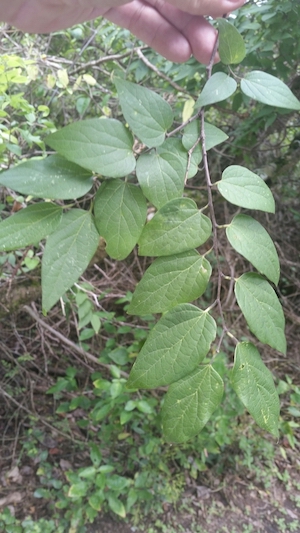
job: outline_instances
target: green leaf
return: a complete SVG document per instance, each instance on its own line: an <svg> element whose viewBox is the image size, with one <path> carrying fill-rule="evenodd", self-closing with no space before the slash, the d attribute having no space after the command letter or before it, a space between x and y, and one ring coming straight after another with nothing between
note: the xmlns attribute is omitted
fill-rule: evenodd
<svg viewBox="0 0 300 533"><path fill-rule="evenodd" d="M194 201L188 198L178 198L167 203L158 211L150 222L145 226L139 239L139 255L160 256L172 255L198 247L208 240L211 234L211 220L198 210Z"/></svg>
<svg viewBox="0 0 300 533"><path fill-rule="evenodd" d="M153 91L146 88L121 79L116 79L115 83L118 93L123 114L134 134L145 144L149 147L153 147L161 145L164 141L166 132L173 122L173 113L169 104Z"/></svg>
<svg viewBox="0 0 300 533"><path fill-rule="evenodd" d="M276 285L278 284L280 273L280 266L278 256L273 242L269 235L262 225L250 216L240 214L234 217L231 223L226 230L227 237L232 247L249 261L251 262L254 267Z"/></svg>
<svg viewBox="0 0 300 533"><path fill-rule="evenodd" d="M193 250L175 256L163 257L156 259L147 270L141 280L138 284L133 295L131 303L127 311L129 314L142 315L165 312L178 304L193 301L202 295L206 289L211 273L211 267L209 262L195 251Z"/></svg>
<svg viewBox="0 0 300 533"><path fill-rule="evenodd" d="M109 495L108 498L108 504L110 508L114 513L123 518L127 517L126 516L126 511L124 506L122 502L117 498L115 496Z"/></svg>
<svg viewBox="0 0 300 533"><path fill-rule="evenodd" d="M108 180L103 182L96 195L94 207L95 217L95 223L100 235L106 240L106 251L114 259L121 260L128 256L136 244L145 222L147 214L147 207L146 200L141 191L137 186L120 180Z"/></svg>
<svg viewBox="0 0 300 533"><path fill-rule="evenodd" d="M12 168L0 174L0 183L22 194L29 195L39 198L56 199L64 200L78 198L85 195L91 188L93 184L93 180L91 173L75 164L58 155L53 155L44 159L36 160L33 159Z"/></svg>
<svg viewBox="0 0 300 533"><path fill-rule="evenodd" d="M241 62L244 58L246 54L246 50L243 38L235 27L230 23L227 20L219 18L218 20L219 40L219 53L221 61L226 65L231 64L236 64Z"/></svg>
<svg viewBox="0 0 300 533"><path fill-rule="evenodd" d="M51 234L57 228L62 216L62 208L51 203L42 202L22 209L0 223L0 251L16 250L34 244L38 245L39 241Z"/></svg>
<svg viewBox="0 0 300 533"><path fill-rule="evenodd" d="M127 384L127 388L153 388L172 383L192 372L208 353L210 346L216 335L216 325L214 320L208 312L204 312L192 304L180 304L166 313L152 329L131 371Z"/></svg>
<svg viewBox="0 0 300 533"><path fill-rule="evenodd" d="M142 154L139 158L137 162L136 172L139 183L144 194L152 204L159 208L169 201L182 195L184 188L184 182L187 165L187 153L184 158L178 151L174 145L173 139L167 139L164 144L155 150Z"/></svg>
<svg viewBox="0 0 300 533"><path fill-rule="evenodd" d="M57 229L47 240L42 262L42 302L44 311L48 311L59 299L78 279L80 275L84 272L97 249L99 241L99 236L90 213L80 209L73 209L64 215Z"/></svg>
<svg viewBox="0 0 300 533"><path fill-rule="evenodd" d="M259 353L255 346L248 342L238 343L235 352L234 366L231 372L231 379L233 388L241 401L260 427L268 431L276 437L278 437L278 427L280 407L278 394L271 373L262 361Z"/></svg>
<svg viewBox="0 0 300 533"><path fill-rule="evenodd" d="M196 370L191 374L180 380L170 386L165 398L162 410L162 417L163 431L166 439L170 442L184 442L198 434L203 428L210 418L212 414L222 401L224 389L224 385L222 380L218 373L209 365Z"/></svg>
<svg viewBox="0 0 300 533"><path fill-rule="evenodd" d="M220 129L206 122L204 123L205 143L206 151L223 142L228 139L228 135L226 134ZM182 140L183 146L187 149L185 150L190 150L200 138L201 132L201 126L199 121L192 121L184 130L184 134ZM202 157L201 143L200 142L199 148L201 152L201 161Z"/></svg>
<svg viewBox="0 0 300 533"><path fill-rule="evenodd" d="M84 481L78 481L80 482L74 484L70 486L70 488L68 492L68 497L78 499L86 495L88 491L88 483Z"/></svg>
<svg viewBox="0 0 300 533"><path fill-rule="evenodd" d="M236 81L232 78L224 73L218 72L211 76L211 77L206 83L196 103L196 108L202 107L218 102L222 101L228 98L236 91L237 85Z"/></svg>
<svg viewBox="0 0 300 533"><path fill-rule="evenodd" d="M133 140L132 136L126 127L120 122L114 119L102 119L94 118L75 122L50 135L46 139L46 143L52 148L67 159L87 169L105 176L114 178L124 176L135 170L135 158L132 150L133 146Z"/></svg>
<svg viewBox="0 0 300 533"><path fill-rule="evenodd" d="M300 110L300 101L296 98L287 85L277 78L267 73L260 71L252 71L247 74L241 82L241 89L244 94L251 98L268 105L293 110Z"/></svg>
<svg viewBox="0 0 300 533"><path fill-rule="evenodd" d="M126 487L130 484L130 480L125 477L117 475L118 474L113 474L107 478L107 487L111 490L117 491L120 492Z"/></svg>
<svg viewBox="0 0 300 533"><path fill-rule="evenodd" d="M92 508L99 512L101 510L103 503L105 500L105 498L103 490L96 490L95 492L94 490L88 501L89 503Z"/></svg>
<svg viewBox="0 0 300 533"><path fill-rule="evenodd" d="M236 280L235 288L235 292L238 304L244 315L250 329L260 341L272 347L285 354L286 352L286 341L284 332L285 322L284 316L281 305L275 292L268 282L259 275L251 272L244 274Z"/></svg>
<svg viewBox="0 0 300 533"><path fill-rule="evenodd" d="M222 175L222 180L218 184L218 188L222 196L227 200L233 204L244 208L260 210L272 213L275 213L275 204L273 196L270 190L263 180L263 179L246 168L238 165L232 165L225 169Z"/></svg>

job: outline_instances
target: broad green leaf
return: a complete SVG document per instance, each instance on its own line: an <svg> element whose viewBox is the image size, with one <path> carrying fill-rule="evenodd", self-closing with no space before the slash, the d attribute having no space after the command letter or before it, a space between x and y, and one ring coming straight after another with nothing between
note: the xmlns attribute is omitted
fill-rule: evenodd
<svg viewBox="0 0 300 533"><path fill-rule="evenodd" d="M132 150L133 146L133 140L132 136L126 127L120 122L114 119L102 119L94 118L75 122L50 135L46 139L46 143L52 148L67 159L79 165L84 168L108 177L116 178L124 176L135 170L135 158Z"/></svg>
<svg viewBox="0 0 300 533"><path fill-rule="evenodd" d="M178 198L167 203L161 208L144 228L139 240L139 255L160 256L165 256L180 253L202 245L211 236L211 223L210 219L199 211L194 201L188 198Z"/></svg>
<svg viewBox="0 0 300 533"><path fill-rule="evenodd" d="M163 145L156 149L141 155L137 162L136 172L139 183L144 194L150 202L158 208L160 208L169 201L182 195L184 188L184 182L187 165L187 155L183 158L182 154L178 153L174 146L173 140L166 140Z"/></svg>
<svg viewBox="0 0 300 533"><path fill-rule="evenodd" d="M125 508L123 504L119 499L112 495L109 495L108 498L108 503L109 507L114 513L123 518L127 517L126 516L126 512Z"/></svg>
<svg viewBox="0 0 300 533"><path fill-rule="evenodd" d="M194 370L207 354L216 335L216 325L214 320L208 312L204 312L192 304L180 304L166 313L152 329L131 371L127 384L128 388L143 388L147 389L170 384L187 375Z"/></svg>
<svg viewBox="0 0 300 533"><path fill-rule="evenodd" d="M167 139L159 149L163 149L167 153L168 151L172 154L177 156L181 161L182 163L182 168L184 168L184 178L186 177L186 173L188 161L188 154L180 138L175 138L171 137ZM198 153L193 153L191 158L190 163L189 171L187 177L189 179L193 177L197 174L198 170L198 166L201 160L197 154Z"/></svg>
<svg viewBox="0 0 300 533"><path fill-rule="evenodd" d="M273 196L270 190L263 180L263 179L246 168L238 165L232 165L225 169L222 175L222 180L218 184L218 188L222 196L228 201L235 205L246 208L259 210L272 213L275 213L275 204Z"/></svg>
<svg viewBox="0 0 300 533"><path fill-rule="evenodd" d="M43 309L47 312L59 299L78 279L80 275L84 272L97 249L99 241L99 236L90 213L80 209L72 209L68 213L64 214L60 223L55 232L50 235L47 239L42 262L42 301Z"/></svg>
<svg viewBox="0 0 300 533"><path fill-rule="evenodd" d="M121 260L128 256L136 244L145 222L147 214L147 207L146 200L141 191L137 186L120 180L108 180L103 182L96 195L94 207L95 217L95 223L100 235L106 240L106 251L114 259Z"/></svg>
<svg viewBox="0 0 300 533"><path fill-rule="evenodd" d="M131 302L127 311L129 314L142 315L165 312L178 304L193 301L203 294L206 289L211 273L211 267L209 262L195 251L192 250L175 256L161 257L155 260L147 270L136 288Z"/></svg>
<svg viewBox="0 0 300 533"><path fill-rule="evenodd" d="M272 239L262 225L250 216L240 214L234 217L231 223L226 230L227 237L230 243L235 250L246 258L259 272L263 274L277 286L280 274L280 266L278 256Z"/></svg>
<svg viewBox="0 0 300 533"><path fill-rule="evenodd" d="M249 97L265 104L286 109L300 110L300 101L296 98L287 85L285 85L282 81L270 74L260 71L252 71L247 74L241 82L241 91Z"/></svg>
<svg viewBox="0 0 300 533"><path fill-rule="evenodd" d="M169 104L161 97L153 91L130 82L120 79L116 79L115 82L123 114L134 134L145 144L149 147L155 147L161 145L164 141L166 132L173 122L173 113Z"/></svg>
<svg viewBox="0 0 300 533"><path fill-rule="evenodd" d="M163 431L166 439L170 442L184 442L198 434L206 424L210 418L212 414L220 404L222 400L224 389L224 385L222 380L218 373L209 365L194 371L192 374L188 375L170 386L165 398L162 410L162 417Z"/></svg>
<svg viewBox="0 0 300 533"><path fill-rule="evenodd" d="M219 18L218 20L219 40L219 55L222 62L227 65L240 63L244 58L246 54L246 50L243 38L235 27L230 23L227 20Z"/></svg>
<svg viewBox="0 0 300 533"><path fill-rule="evenodd" d="M102 490L93 490L93 492L91 496L89 497L88 501L91 507L98 512L101 511L102 506L105 499L104 491Z"/></svg>
<svg viewBox="0 0 300 533"><path fill-rule="evenodd" d="M233 388L241 401L260 427L268 431L276 437L278 437L278 427L280 407L279 399L271 373L262 361L259 352L253 344L248 342L242 342L237 345L235 352L234 366L231 372L231 379Z"/></svg>
<svg viewBox="0 0 300 533"><path fill-rule="evenodd" d="M44 159L36 160L33 159L14 167L0 174L0 183L5 186L26 195L30 195L37 198L58 199L62 200L78 198L85 195L91 188L93 184L93 179L90 172L58 155L53 155Z"/></svg>
<svg viewBox="0 0 300 533"><path fill-rule="evenodd" d="M237 85L236 81L231 77L221 72L217 72L211 76L211 77L206 83L196 103L196 108L202 107L218 102L222 101L228 98L236 91Z"/></svg>
<svg viewBox="0 0 300 533"><path fill-rule="evenodd" d="M266 280L259 275L251 272L244 274L236 280L235 287L235 292L238 304L242 311L251 330L261 342L267 344L285 354L286 352L286 341L284 332L285 322L284 316L281 305L274 290Z"/></svg>
<svg viewBox="0 0 300 533"><path fill-rule="evenodd" d="M228 139L228 135L218 128L206 122L204 124L205 142L205 146L207 151L217 145L222 143ZM182 140L183 145L188 151L192 148L200 137L201 136L200 125L200 121L192 121L184 130L184 134ZM202 158L201 142L199 148L201 152L201 160Z"/></svg>
<svg viewBox="0 0 300 533"><path fill-rule="evenodd" d="M39 241L51 234L57 228L62 216L62 208L47 202L42 202L22 209L0 223L0 251L16 250L34 244L38 245Z"/></svg>
<svg viewBox="0 0 300 533"><path fill-rule="evenodd" d="M70 486L70 488L68 492L68 497L77 499L81 498L87 494L88 490L88 483L85 481L80 481Z"/></svg>

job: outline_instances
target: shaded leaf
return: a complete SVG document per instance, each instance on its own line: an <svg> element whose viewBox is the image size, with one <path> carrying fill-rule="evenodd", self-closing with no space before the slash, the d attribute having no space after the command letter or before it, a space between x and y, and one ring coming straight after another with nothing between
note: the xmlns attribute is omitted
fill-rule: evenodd
<svg viewBox="0 0 300 533"><path fill-rule="evenodd" d="M116 79L115 82L123 114L134 134L145 144L150 147L160 146L164 141L166 131L172 125L173 119L173 113L171 107L166 101L153 91L130 82L120 79Z"/></svg>
<svg viewBox="0 0 300 533"><path fill-rule="evenodd" d="M75 122L46 137L46 143L52 148L67 159L85 168L105 176L114 178L124 176L135 170L135 158L132 150L133 146L133 140L132 136L126 127L120 122L114 119L102 119L94 118Z"/></svg>
<svg viewBox="0 0 300 533"><path fill-rule="evenodd" d="M152 329L131 371L127 384L128 388L153 388L172 383L192 372L208 353L210 346L216 335L216 325L214 320L210 315L191 304L180 304L166 313Z"/></svg>
<svg viewBox="0 0 300 533"><path fill-rule="evenodd" d="M220 18L218 19L219 41L219 55L222 62L227 65L240 63L244 58L246 54L246 50L243 38L235 27L231 23L224 19Z"/></svg>
<svg viewBox="0 0 300 533"><path fill-rule="evenodd" d="M128 256L136 244L145 222L147 214L147 207L146 200L141 191L137 186L120 180L108 180L103 182L96 195L94 204L95 222L100 235L106 240L106 251L114 259L121 260Z"/></svg>
<svg viewBox="0 0 300 533"><path fill-rule="evenodd" d="M80 275L84 272L97 249L99 241L99 236L90 213L80 209L72 209L68 213L64 214L60 223L55 232L51 234L47 240L43 256L42 265L42 302L44 311L48 311L59 299L78 279Z"/></svg>
<svg viewBox="0 0 300 533"><path fill-rule="evenodd" d="M224 385L222 380L218 373L209 365L196 370L191 374L178 381L170 386L165 398L162 410L162 418L163 430L166 440L170 442L184 442L198 434L203 428L210 418L212 414L220 404L222 400L224 389Z"/></svg>
<svg viewBox="0 0 300 533"><path fill-rule="evenodd" d="M234 249L252 263L254 267L276 285L278 284L280 272L280 266L278 257L275 246L270 236L260 223L251 217L246 215L237 215L226 229L227 238Z"/></svg>
<svg viewBox="0 0 300 533"><path fill-rule="evenodd" d="M244 208L260 210L272 213L275 213L275 204L273 196L270 190L263 180L263 179L246 168L238 165L232 165L225 169L222 175L222 180L218 184L218 188L222 196L227 200L233 204Z"/></svg>
<svg viewBox="0 0 300 533"><path fill-rule="evenodd" d="M238 304L244 315L250 329L260 341L272 347L285 354L286 352L286 341L284 332L285 322L284 316L281 305L274 290L267 281L257 274L250 272L244 274L236 280L235 288L235 292Z"/></svg>
<svg viewBox="0 0 300 533"><path fill-rule="evenodd" d="M300 101L296 98L287 85L277 78L267 73L260 71L253 71L246 74L245 78L241 82L241 91L249 97L265 104L286 109L300 110Z"/></svg>
<svg viewBox="0 0 300 533"><path fill-rule="evenodd" d="M127 311L129 314L142 315L164 312L181 303L191 302L203 294L206 289L211 273L211 267L209 262L195 251L192 250L176 256L162 257L155 260L147 270L135 290L131 302Z"/></svg>
<svg viewBox="0 0 300 533"><path fill-rule="evenodd" d="M49 202L41 202L37 204L29 206L12 215L0 223L0 251L16 250L33 244L37 244L43 239L52 233L57 227L60 222L62 215L62 208Z"/></svg>
<svg viewBox="0 0 300 533"><path fill-rule="evenodd" d="M139 255L160 256L172 255L195 248L207 241L211 234L211 220L198 210L194 201L188 198L178 198L167 203L161 208L144 228L138 242L139 244Z"/></svg>
<svg viewBox="0 0 300 533"><path fill-rule="evenodd" d="M206 83L196 103L197 108L206 106L218 102L225 100L229 97L236 91L237 85L236 81L232 78L224 73L218 72L211 76L211 77Z"/></svg>
<svg viewBox="0 0 300 533"><path fill-rule="evenodd" d="M205 146L207 151L217 145L222 143L229 138L227 134L226 134L220 129L211 124L204 122ZM199 121L192 121L184 130L184 134L182 140L182 142L186 150L190 150L195 144L200 137L201 133L201 126ZM201 152L201 160L202 158L201 142L199 148Z"/></svg>
<svg viewBox="0 0 300 533"><path fill-rule="evenodd" d="M259 352L254 345L248 342L238 343L235 352L234 366L231 372L231 379L233 388L241 401L259 426L268 431L276 437L278 437L278 427L280 407L279 399L273 379L272 375L261 359Z"/></svg>
<svg viewBox="0 0 300 533"><path fill-rule="evenodd" d="M169 201L182 195L184 188L184 182L187 165L187 154L184 158L174 144L173 139L168 139L164 144L155 150L142 154L139 158L137 162L136 172L139 183L144 194L152 204L159 208Z"/></svg>
<svg viewBox="0 0 300 533"><path fill-rule="evenodd" d="M58 155L53 155L43 159L37 160L33 159L20 164L0 174L0 183L5 186L26 195L30 195L37 198L58 199L62 200L69 199L75 199L85 195L91 188L93 184L93 178L90 172Z"/></svg>

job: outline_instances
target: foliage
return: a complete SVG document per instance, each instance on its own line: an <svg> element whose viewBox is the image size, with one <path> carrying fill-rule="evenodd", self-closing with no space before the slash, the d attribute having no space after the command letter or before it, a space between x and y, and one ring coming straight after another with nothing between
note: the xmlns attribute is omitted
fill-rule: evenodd
<svg viewBox="0 0 300 533"><path fill-rule="evenodd" d="M132 390L170 385L162 409L162 425L166 439L171 442L183 442L195 436L205 425L222 400L224 387L222 379L215 367L214 358L205 359L215 343L219 350L226 335L236 345L233 369L231 375L233 389L259 425L277 437L278 429L279 402L274 383L250 336L246 342L238 340L228 324L220 296L225 283L234 284L236 300L246 320L249 329L259 341L285 354L284 317L280 302L271 283L278 284L279 264L276 250L269 235L255 219L245 214L239 214L223 227L217 222L215 206L221 196L230 203L241 208L274 213L275 205L271 191L260 176L241 165L227 165L219 179L212 181L207 152L227 138L225 132L205 121L213 112L212 105L225 101L232 102L240 94L245 107L253 100L277 110L300 111L300 102L285 83L272 74L248 66L232 68L245 58L245 47L242 37L232 24L222 19L220 23L219 46L222 65L213 70L213 57L207 72L207 81L202 80L199 98L193 99L194 115L178 126L174 124L176 113L167 101L154 91L125 79L124 72L116 71L113 79L122 113L118 118L105 116L76 121L46 136L44 142L58 153L41 159L34 158L1 173L1 184L27 196L28 206L2 222L0 229L0 250L7 251L34 245L46 238L41 268L43 309L46 314L73 285L88 266L98 247L100 236L105 238L107 251L114 260L126 259L137 243L141 255L157 256L138 284L127 312L141 316L153 313L162 313L146 341L131 372L127 387ZM225 228L230 244L250 262L250 271L227 280L220 257L220 243ZM195 175L202 159L208 198L199 206L193 199L183 197L188 180ZM199 299L207 289L212 271L213 251L218 279L217 298L202 310ZM147 222L147 207L150 203L156 209L154 217ZM68 76L60 73L60 85L68 87ZM212 312L221 322L221 332L217 331ZM84 210L77 203L88 192ZM62 205L61 200L75 201ZM195 249L204 246L201 254ZM257 252L258 234L260 247Z"/></svg>

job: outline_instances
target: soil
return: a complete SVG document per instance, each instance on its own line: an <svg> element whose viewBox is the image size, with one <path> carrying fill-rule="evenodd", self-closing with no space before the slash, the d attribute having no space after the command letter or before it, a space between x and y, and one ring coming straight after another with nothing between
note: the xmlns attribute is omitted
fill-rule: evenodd
<svg viewBox="0 0 300 533"><path fill-rule="evenodd" d="M30 301L24 301L24 294L13 286L1 288L6 297L1 299L3 313L0 317L0 417L1 450L0 455L0 511L7 505L18 518L30 516L35 520L42 517L51 518L51 512L44 501L33 496L35 490L39 487L38 462L24 453L24 436L35 420L36 429L42 428L47 436L40 443L41 449L46 451L56 464L58 480L62 478L64 470L82 465L88 456L83 446L75 452L72 440L83 443L82 434L73 420L72 437L66 435L64 427L52 437L51 420L56 408L55 402L46 392L59 376L64 376L66 366L77 364L82 380L94 370L92 358L82 356L78 350L76 331L72 317L63 318L58 307L46 318L42 317L39 301L39 290L35 296L29 291ZM95 522L86 526L89 533L300 533L300 431L295 427L296 441L294 449L285 435L280 438L274 464L266 468L271 474L266 478L257 471L252 468L231 467L216 475L216 467L203 473L196 481L188 479L182 495L175 508L165 504L162 511L155 516L147 515L137 524L130 523L130 519L123 521L111 515L99 515ZM264 350L269 365L278 377L290 376L296 384L300 385L300 357L299 353L300 335L300 285L297 273L299 266L300 230L288 220L285 225L281 220L281 231L276 235L276 228L268 228L276 242L283 267L283 273L279 293L287 319L288 358L277 355L272 351ZM109 287L114 286L114 292L107 295L107 310L114 309L114 300L133 288L136 282L130 263L115 265L104 259L101 268L106 270L104 279ZM282 251L284 245L290 259L286 262ZM100 348L92 345L88 351L96 354ZM14 301L19 293L23 297L20 305ZM19 356L26 358L26 364L20 367ZM99 274L91 272L90 280L94 283L93 275ZM16 283L24 283L21 277ZM10 309L10 297L14 300ZM98 289L104 292L105 286Z"/></svg>

